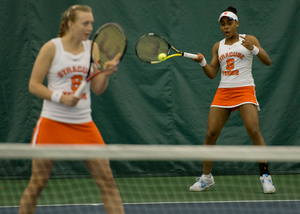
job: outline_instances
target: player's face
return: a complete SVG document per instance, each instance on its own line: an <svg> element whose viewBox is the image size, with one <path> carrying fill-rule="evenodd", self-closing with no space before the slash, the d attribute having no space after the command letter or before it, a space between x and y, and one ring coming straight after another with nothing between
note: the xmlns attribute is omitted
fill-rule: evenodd
<svg viewBox="0 0 300 214"><path fill-rule="evenodd" d="M227 17L223 17L220 22L221 29L226 38L231 38L237 34L237 29L239 22L234 20L232 20Z"/></svg>
<svg viewBox="0 0 300 214"><path fill-rule="evenodd" d="M90 12L76 11L76 17L77 17L76 21L72 24L71 28L73 31L75 37L76 37L80 40L85 40L89 39L93 29L93 25L94 21L93 14ZM73 29L72 28L73 26Z"/></svg>

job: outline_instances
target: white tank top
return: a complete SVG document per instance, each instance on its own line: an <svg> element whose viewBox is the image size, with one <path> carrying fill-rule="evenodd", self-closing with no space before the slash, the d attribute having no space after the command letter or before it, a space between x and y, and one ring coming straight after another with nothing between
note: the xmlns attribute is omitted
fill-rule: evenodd
<svg viewBox="0 0 300 214"><path fill-rule="evenodd" d="M90 51L91 45L89 40L82 42L84 48L84 52L74 55L64 50L61 38L56 38L51 40L55 45L56 49L54 58L52 62L49 70L47 74L48 84L48 88L53 91L56 90L62 91L65 94L74 93L80 84L82 79L86 78L90 60ZM57 121L67 123L77 124L90 122L92 120L91 115L90 83L88 83L82 94L81 99L75 107L68 107L61 103L57 103L46 100L44 100L42 109L41 116L47 118Z"/></svg>
<svg viewBox="0 0 300 214"><path fill-rule="evenodd" d="M248 86L255 86L254 81L252 74L252 64L253 56L252 52L241 45L243 39L239 37L239 41L231 45L225 45L225 38L219 42L218 57L220 65L222 71L221 74L221 80L218 88L230 88ZM245 34L241 34L241 36L245 37Z"/></svg>

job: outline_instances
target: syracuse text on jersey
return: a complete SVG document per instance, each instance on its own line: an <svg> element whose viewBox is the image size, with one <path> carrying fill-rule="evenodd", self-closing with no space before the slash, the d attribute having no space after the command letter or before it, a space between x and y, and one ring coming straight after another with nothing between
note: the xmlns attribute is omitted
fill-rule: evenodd
<svg viewBox="0 0 300 214"><path fill-rule="evenodd" d="M222 60L227 59L226 62L226 71L222 70L222 75L224 76L239 75L239 70L234 70L234 58L230 58L232 57L236 57L242 60L245 56L241 53L237 52L227 52L226 54L222 54L219 58L219 62L221 65Z"/></svg>
<svg viewBox="0 0 300 214"><path fill-rule="evenodd" d="M68 67L58 72L57 75L62 78L66 75L69 74L74 74L71 79L71 86L72 92L63 91L64 94L73 94L77 89L81 83L84 77L82 77L84 76L76 73L80 73L87 74L88 70L88 68L83 66L71 66L73 67ZM81 99L86 99L86 93L82 93L81 95Z"/></svg>
<svg viewBox="0 0 300 214"><path fill-rule="evenodd" d="M62 70L57 73L61 78L65 75L70 74L68 73L73 73L77 72L86 74L88 72L88 68L87 67L77 66L71 66L73 67L68 67Z"/></svg>

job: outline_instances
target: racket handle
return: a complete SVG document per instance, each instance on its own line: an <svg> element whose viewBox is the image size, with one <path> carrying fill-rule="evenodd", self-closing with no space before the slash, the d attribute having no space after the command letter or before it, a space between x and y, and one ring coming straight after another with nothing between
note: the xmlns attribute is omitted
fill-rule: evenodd
<svg viewBox="0 0 300 214"><path fill-rule="evenodd" d="M83 80L78 88L75 92L74 94L77 96L80 96L84 89L87 84L87 81L85 80Z"/></svg>
<svg viewBox="0 0 300 214"><path fill-rule="evenodd" d="M183 57L192 58L198 58L198 55L184 52L183 55Z"/></svg>

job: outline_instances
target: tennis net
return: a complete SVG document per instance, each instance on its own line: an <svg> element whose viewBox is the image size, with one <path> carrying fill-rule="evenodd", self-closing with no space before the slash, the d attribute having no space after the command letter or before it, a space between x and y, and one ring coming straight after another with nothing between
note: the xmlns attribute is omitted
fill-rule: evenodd
<svg viewBox="0 0 300 214"><path fill-rule="evenodd" d="M254 146L211 146L171 145L109 145L105 147L85 146L42 146L34 148L27 144L0 143L0 213L8 214L17 213L22 195L28 184L31 173L32 159L55 160L51 176L42 192L37 204L36 213L82 213L86 214L95 213L105 213L102 195L83 161L90 160L109 159L112 170L124 207L125 213L185 213L231 213L279 213L298 213L300 209L300 147L294 146L270 146L266 147ZM202 160L214 160L212 173L215 180L215 186L201 192L190 192L189 187L195 182L195 178L202 174ZM276 190L276 194L264 194L261 186L258 165L259 161L268 161L269 167Z"/></svg>

